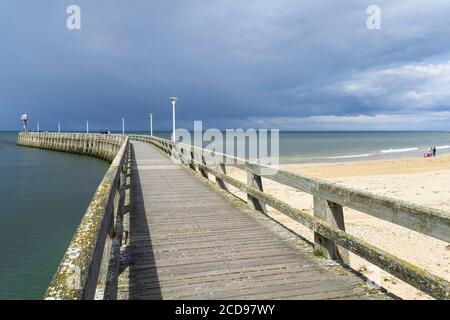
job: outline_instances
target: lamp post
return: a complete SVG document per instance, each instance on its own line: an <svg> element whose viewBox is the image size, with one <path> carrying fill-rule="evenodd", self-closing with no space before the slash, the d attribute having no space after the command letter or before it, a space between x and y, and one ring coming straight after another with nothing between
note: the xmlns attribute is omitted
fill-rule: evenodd
<svg viewBox="0 0 450 320"><path fill-rule="evenodd" d="M125 118L122 117L122 134L125 135Z"/></svg>
<svg viewBox="0 0 450 320"><path fill-rule="evenodd" d="M173 119L172 123L173 123L172 141L175 142L176 125L175 120L175 113L176 103L178 99L177 97L170 97L170 99L169 99L172 104L173 108Z"/></svg>
<svg viewBox="0 0 450 320"><path fill-rule="evenodd" d="M153 130L152 119L153 113L149 113L150 121L150 135L153 136Z"/></svg>

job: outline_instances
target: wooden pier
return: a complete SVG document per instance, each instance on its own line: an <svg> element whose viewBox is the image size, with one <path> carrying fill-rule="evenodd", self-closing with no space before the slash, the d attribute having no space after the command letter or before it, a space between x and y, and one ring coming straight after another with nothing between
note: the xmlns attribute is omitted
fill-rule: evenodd
<svg viewBox="0 0 450 320"><path fill-rule="evenodd" d="M128 272L120 279L119 298L137 299L355 299L386 298L378 290L369 291L364 280L340 265L315 256L312 249L299 239L261 214L248 209L232 199L226 199L179 165L175 164L155 148L141 142L132 142L131 147L131 191L131 213L129 231L128 260L123 267Z"/></svg>
<svg viewBox="0 0 450 320"><path fill-rule="evenodd" d="M450 242L450 215L445 212L386 197L348 188L323 180L302 176L280 170L268 175L261 165L247 162L233 164L247 172L247 184L226 175L225 155L212 165L205 162L205 150L155 137L113 135L20 133L18 144L61 151L87 154L104 159L112 163L90 204L46 294L44 299L390 299L395 297L377 288L372 288L362 276L345 265L349 252L354 253L409 284L437 299L450 299L450 282L355 237L345 231L344 207L348 207L444 241ZM314 197L314 217L264 192L262 177L284 184L310 194ZM312 229L315 234L313 246L265 215L267 205ZM228 190L230 185L247 195L245 200L239 199ZM178 159L182 164L174 163L170 157Z"/></svg>

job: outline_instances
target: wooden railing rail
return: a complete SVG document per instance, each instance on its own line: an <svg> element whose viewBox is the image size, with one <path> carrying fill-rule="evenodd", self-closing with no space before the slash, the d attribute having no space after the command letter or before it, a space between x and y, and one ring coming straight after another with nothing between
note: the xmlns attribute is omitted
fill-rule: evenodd
<svg viewBox="0 0 450 320"><path fill-rule="evenodd" d="M223 160L213 165L205 163L205 157L211 155L212 151L184 144L174 143L168 140L160 138L140 135L131 135L130 139L150 143L168 155L180 159L183 163L200 172L203 177L208 177L207 173L213 175L220 186L226 188L226 184L232 185L247 194L247 203L252 208L264 212L267 205L292 218L301 223L315 232L315 251L326 258L348 262L348 251L352 252L411 285L438 299L450 299L450 282L423 269L414 265L349 234L345 230L343 207L349 207L376 217L450 243L450 214L446 212L379 195L342 186L331 182L304 176L281 170L270 170L262 165L239 159L227 155L214 153L214 158ZM261 177L269 179L311 194L314 198L314 216L292 206L264 192ZM226 174L225 165L237 166L246 170L248 176L247 183L241 182ZM228 161L234 158L234 163Z"/></svg>

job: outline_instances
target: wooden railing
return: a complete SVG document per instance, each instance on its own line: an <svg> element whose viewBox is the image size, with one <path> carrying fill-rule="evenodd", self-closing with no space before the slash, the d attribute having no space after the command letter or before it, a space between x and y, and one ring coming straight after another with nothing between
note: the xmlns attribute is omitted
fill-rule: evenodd
<svg viewBox="0 0 450 320"><path fill-rule="evenodd" d="M110 264L111 246L112 240L121 241L121 235L120 224L116 224L121 206L123 207L124 189L129 161L129 138L122 135L78 134L54 133L20 133L18 140L19 145L43 148L51 150L84 154L104 159L112 162L109 168L92 199L44 297L49 300L60 299L82 299L107 298L110 294L108 290L115 290L113 282L118 280L108 278L108 274L115 273L111 268L118 267Z"/></svg>
<svg viewBox="0 0 450 320"><path fill-rule="evenodd" d="M210 174L215 177L218 187L228 190L227 183L246 193L248 206L265 213L267 205L299 222L314 231L314 245L316 253L330 259L348 263L348 250L409 284L437 299L450 299L450 282L423 269L399 258L360 239L346 232L345 228L343 207L348 207L446 242L450 242L450 213L375 194L350 188L327 181L304 176L281 170L273 170L269 167L196 147L159 138L141 135L130 135L131 139L148 143L158 148L169 156L175 157L194 170L198 170L203 177L208 178ZM313 216L278 199L263 191L262 177L269 179L312 195L314 199L314 216ZM247 171L247 184L237 180L226 173L227 164ZM212 158L216 163L210 163Z"/></svg>

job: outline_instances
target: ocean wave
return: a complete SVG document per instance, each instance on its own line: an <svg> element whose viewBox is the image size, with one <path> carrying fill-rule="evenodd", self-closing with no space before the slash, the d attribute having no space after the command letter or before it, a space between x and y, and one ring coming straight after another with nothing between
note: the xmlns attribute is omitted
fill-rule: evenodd
<svg viewBox="0 0 450 320"><path fill-rule="evenodd" d="M337 159L350 158L354 158L369 157L373 155L374 154L360 154L358 155L350 155L340 156L326 157L329 159Z"/></svg>
<svg viewBox="0 0 450 320"><path fill-rule="evenodd" d="M439 150L445 149L449 149L450 147L449 145L445 145L441 146L437 146L436 149Z"/></svg>
<svg viewBox="0 0 450 320"><path fill-rule="evenodd" d="M417 147L413 147L415 148L408 148L394 149L380 150L380 152L384 154L389 153L398 153L403 152L416 151L420 149Z"/></svg>

